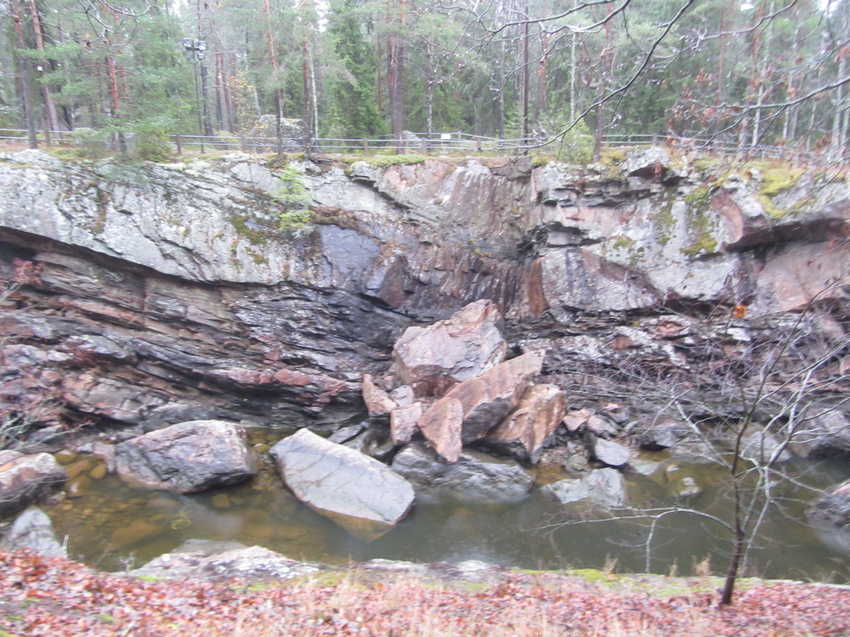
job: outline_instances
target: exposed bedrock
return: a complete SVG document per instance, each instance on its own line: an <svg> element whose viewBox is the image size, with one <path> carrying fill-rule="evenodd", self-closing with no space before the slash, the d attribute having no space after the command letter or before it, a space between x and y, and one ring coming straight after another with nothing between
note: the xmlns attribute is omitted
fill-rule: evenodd
<svg viewBox="0 0 850 637"><path fill-rule="evenodd" d="M706 310L721 307L723 323L736 303L746 305L746 317L737 321L743 338L752 338L750 320L840 298L849 259L850 188L845 180L807 172L779 189L756 171L699 172L687 158L674 165L662 153L615 167L579 170L565 165L429 159L421 163L377 168L361 161L350 165L293 163L313 198L314 222L294 231L279 230L285 175L274 162L241 154L169 164L65 163L38 150L0 155L0 280L26 279L0 306L0 409L41 426L106 421L152 429L187 420L219 419L330 430L365 413L361 390L363 373L382 374L389 366L392 346L407 328L444 319L475 300L490 299L503 315L510 358L532 350L546 350L543 379L560 386L559 376L637 361L676 370L686 368L698 354L702 335L713 328ZM844 330L843 317L822 317L818 330ZM485 347L477 364L489 365L502 355ZM395 419L399 433L419 416L399 413Z"/></svg>

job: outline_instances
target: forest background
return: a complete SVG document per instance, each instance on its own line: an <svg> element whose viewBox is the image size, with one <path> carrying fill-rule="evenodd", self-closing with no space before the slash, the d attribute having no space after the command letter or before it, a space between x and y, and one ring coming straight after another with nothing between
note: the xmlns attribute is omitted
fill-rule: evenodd
<svg viewBox="0 0 850 637"><path fill-rule="evenodd" d="M832 160L846 157L850 124L850 0L187 0L2 0L0 58L0 128L67 130L129 131L156 140L175 133L250 135L263 114L275 114L279 131L283 118L301 119L305 137L356 138L390 136L400 140L407 129L431 138L447 131L492 137L544 140L583 137L599 142L603 133L709 138L742 148L768 144L820 152Z"/></svg>

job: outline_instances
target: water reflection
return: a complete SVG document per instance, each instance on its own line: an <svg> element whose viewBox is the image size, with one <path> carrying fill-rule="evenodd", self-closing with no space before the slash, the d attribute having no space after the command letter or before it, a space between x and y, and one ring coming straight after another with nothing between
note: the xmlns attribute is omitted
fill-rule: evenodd
<svg viewBox="0 0 850 637"><path fill-rule="evenodd" d="M646 569L648 545L650 571L689 573L707 557L716 573L724 570L730 538L723 528L710 520L683 513L667 516L652 531L647 520L594 521L598 513L581 504L564 507L537 490L520 503L492 504L445 500L418 503L410 515L392 531L371 544L358 540L297 501L269 465L254 481L234 487L189 495L132 489L112 475L94 477L80 471L89 480L75 488L75 496L48 510L60 535L68 536L70 555L105 570L120 570L140 565L192 538L264 546L294 559L340 563L378 558L430 562L475 559L518 568L598 568L615 560L621 572L641 572ZM805 522L805 502L813 496L800 494L791 483L773 485L779 506L772 508L751 556L750 573L766 577L850 581L846 534L841 545L833 535L812 528ZM628 474L629 498L635 507L665 506L677 501L726 519L730 512L722 469L658 456L659 467L652 475ZM792 470L824 488L848 477L846 465L797 462ZM673 464L700 484L701 492L688 498L671 497L673 472L665 468ZM544 482L560 478L559 471L546 470L539 478Z"/></svg>

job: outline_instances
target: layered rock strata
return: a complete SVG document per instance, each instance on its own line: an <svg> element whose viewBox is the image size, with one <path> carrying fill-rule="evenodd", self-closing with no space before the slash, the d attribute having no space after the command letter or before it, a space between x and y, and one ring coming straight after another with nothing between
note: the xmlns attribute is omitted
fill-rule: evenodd
<svg viewBox="0 0 850 637"><path fill-rule="evenodd" d="M1 410L15 418L24 416L47 435L71 424L110 423L154 428L191 419L217 418L332 430L363 413L361 379L386 370L392 345L408 327L444 319L471 302L487 298L501 310L511 351L547 350L542 375L552 384L567 388L567 378L599 378L600 371L636 368L659 377L693 369L705 359L704 343L712 335L733 328L738 343L776 340L783 321L765 318L807 307L814 298L822 312L811 318L812 330L830 337L845 329L847 317L828 302L843 298L849 254L850 194L846 180L815 172L796 172L779 188L774 177L753 168L736 172L721 164L698 169L692 156L673 162L659 152L615 166L578 169L565 165L428 159L417 164L377 167L369 164L291 163L313 198L314 221L302 229L281 232L278 221L285 207L279 196L292 172L279 172L273 162L241 154L156 165L113 161L66 163L37 150L0 155L0 279L24 278L24 287L5 297L0 313ZM412 414L394 418L402 439Z"/></svg>

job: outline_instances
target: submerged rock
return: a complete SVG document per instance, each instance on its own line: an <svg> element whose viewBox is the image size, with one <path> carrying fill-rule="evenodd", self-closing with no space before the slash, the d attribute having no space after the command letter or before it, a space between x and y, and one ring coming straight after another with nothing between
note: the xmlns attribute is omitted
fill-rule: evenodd
<svg viewBox="0 0 850 637"><path fill-rule="evenodd" d="M276 443L270 451L286 484L300 500L321 514L329 518L357 537L367 540L373 540L388 532L396 524L407 515L414 501L414 489L408 481L385 465L354 450L328 441L303 428L295 434Z"/></svg>
<svg viewBox="0 0 850 637"><path fill-rule="evenodd" d="M747 459L758 465L762 465L771 462L775 457L777 462L785 462L792 459L792 455L784 448L784 444L769 432L762 430L754 430L746 433L742 440L742 444L740 454L742 458Z"/></svg>
<svg viewBox="0 0 850 637"><path fill-rule="evenodd" d="M24 549L29 549L47 557L67 557L67 552L65 548L59 541L53 528L50 518L39 507L30 507L16 518L0 545L0 548L9 550Z"/></svg>
<svg viewBox="0 0 850 637"><path fill-rule="evenodd" d="M846 530L850 529L850 479L836 486L826 495L815 502L809 511L810 517L816 522Z"/></svg>
<svg viewBox="0 0 850 637"><path fill-rule="evenodd" d="M543 491L549 493L555 497L563 504L589 499L605 506L617 507L627 505L628 499L625 480L620 472L611 468L592 470L588 475L580 479L566 479L544 486Z"/></svg>
<svg viewBox="0 0 850 637"><path fill-rule="evenodd" d="M26 455L16 451L0 451L0 517L12 514L42 499L62 486L68 478L66 471L51 454L43 453Z"/></svg>
<svg viewBox="0 0 850 637"><path fill-rule="evenodd" d="M816 416L798 430L793 436L790 446L795 453L803 457L850 458L850 419L839 411L832 410Z"/></svg>
<svg viewBox="0 0 850 637"><path fill-rule="evenodd" d="M191 493L215 487L235 484L252 478L258 471L256 459L248 445L244 429L237 424L223 421L206 420L184 422L128 440L117 445L115 449L116 472L126 481L152 489L160 489L183 493Z"/></svg>
<svg viewBox="0 0 850 637"><path fill-rule="evenodd" d="M434 496L447 496L463 500L512 501L524 498L533 485L533 478L514 461L496 459L480 452L466 451L460 454L457 462L449 463L423 443L413 443L397 453L391 468L411 482L419 493Z"/></svg>

